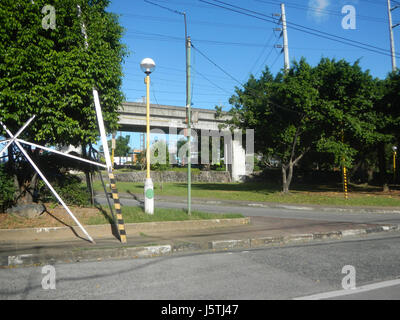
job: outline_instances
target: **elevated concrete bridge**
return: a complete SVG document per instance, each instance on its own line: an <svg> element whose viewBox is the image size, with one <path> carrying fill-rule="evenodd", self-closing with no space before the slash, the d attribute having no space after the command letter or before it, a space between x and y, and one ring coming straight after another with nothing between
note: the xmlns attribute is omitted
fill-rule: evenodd
<svg viewBox="0 0 400 320"><path fill-rule="evenodd" d="M150 107L151 128L161 129L167 132L169 128L183 129L187 127L186 122L186 108L184 107L151 104ZM144 103L124 102L119 110L119 122L122 131L146 132L146 104ZM216 119L216 111L214 110L191 108L192 112L192 128L198 130L204 130L219 131L219 126L232 118L228 114L223 114L221 118Z"/></svg>
<svg viewBox="0 0 400 320"><path fill-rule="evenodd" d="M150 104L150 126L151 130L157 129L161 130L166 134L183 134L183 129L187 128L186 119L186 107ZM119 123L122 131L135 132L146 132L146 103L124 102L119 109ZM232 181L242 181L246 175L246 155L241 141L234 139L224 139L224 149L226 157L227 168L231 174ZM210 135L221 134L219 126L232 118L227 113L223 113L220 117L216 118L216 111L206 109L192 108L192 129L196 131L197 137L201 137L201 131L209 131ZM192 143L199 143L196 140Z"/></svg>

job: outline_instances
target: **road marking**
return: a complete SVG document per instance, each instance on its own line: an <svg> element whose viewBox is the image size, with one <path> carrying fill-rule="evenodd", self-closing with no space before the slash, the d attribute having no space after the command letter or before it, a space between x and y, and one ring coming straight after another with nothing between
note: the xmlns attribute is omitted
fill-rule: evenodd
<svg viewBox="0 0 400 320"><path fill-rule="evenodd" d="M342 296L356 294L364 292L366 292L374 290L393 286L400 285L400 279L396 279L398 280L392 280L380 282L368 285L366 285L353 289L344 290L340 290L328 292L312 295L301 297L295 298L292 300L314 300L327 299Z"/></svg>

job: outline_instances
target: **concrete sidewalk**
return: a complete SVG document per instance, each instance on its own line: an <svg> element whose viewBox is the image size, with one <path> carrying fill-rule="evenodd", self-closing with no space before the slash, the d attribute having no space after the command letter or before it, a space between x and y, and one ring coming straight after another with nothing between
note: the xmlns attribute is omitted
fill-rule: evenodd
<svg viewBox="0 0 400 320"><path fill-rule="evenodd" d="M50 239L43 240L27 239L0 240L0 267L8 267L65 263L84 261L93 261L109 259L138 258L197 252L208 252L238 249L259 248L267 246L281 245L329 239L339 240L351 236L361 236L378 232L386 232L399 230L399 225L390 225L324 221L304 219L292 219L261 217L251 217L246 221L242 221L236 225L222 224L218 226L209 226L186 228L171 228L167 231L154 228L141 229L146 231L127 232L128 244L122 244L113 236L108 225L108 232L102 233L102 237L94 237L96 244L92 244L81 238L77 238L71 230L71 238L59 238L55 236Z"/></svg>

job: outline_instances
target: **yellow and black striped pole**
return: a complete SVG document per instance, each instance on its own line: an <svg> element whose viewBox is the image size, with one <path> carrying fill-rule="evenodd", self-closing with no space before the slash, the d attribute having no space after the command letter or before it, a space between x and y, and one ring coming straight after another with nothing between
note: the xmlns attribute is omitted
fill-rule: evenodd
<svg viewBox="0 0 400 320"><path fill-rule="evenodd" d="M347 170L345 164L345 158L343 155L342 159L343 173L343 185L345 197L346 201L348 198L348 194L347 177ZM342 143L344 143L344 132L342 129Z"/></svg>
<svg viewBox="0 0 400 320"><path fill-rule="evenodd" d="M394 181L395 183L396 177L396 158L397 152L395 151L393 155L393 169Z"/></svg>
<svg viewBox="0 0 400 320"><path fill-rule="evenodd" d="M116 224L120 238L120 240L123 244L127 242L125 226L124 221L122 215L121 206L120 202L114 174L111 172L108 173L109 178L113 201L114 201L114 205L116 216Z"/></svg>
<svg viewBox="0 0 400 320"><path fill-rule="evenodd" d="M344 157L343 159L343 176L344 190L345 198L347 201L348 197L347 180L347 170L344 164Z"/></svg>
<svg viewBox="0 0 400 320"><path fill-rule="evenodd" d="M105 132L105 129L101 109L100 102L97 90L93 89L94 100L96 112L98 120L100 135L103 147L104 154L111 188L114 205L116 212L117 219L116 223L121 242L126 244L126 234L124 222L122 218L121 206L120 203L114 175L112 169L112 164Z"/></svg>

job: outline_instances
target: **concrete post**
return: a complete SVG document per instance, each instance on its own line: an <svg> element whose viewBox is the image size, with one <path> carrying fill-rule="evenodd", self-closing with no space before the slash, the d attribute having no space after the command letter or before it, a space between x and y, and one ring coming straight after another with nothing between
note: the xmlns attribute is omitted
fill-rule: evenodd
<svg viewBox="0 0 400 320"><path fill-rule="evenodd" d="M242 145L242 136L241 131L234 131L234 138L231 144L231 151L231 160L230 171L233 182L240 182L245 180L246 174L246 154L244 149Z"/></svg>

